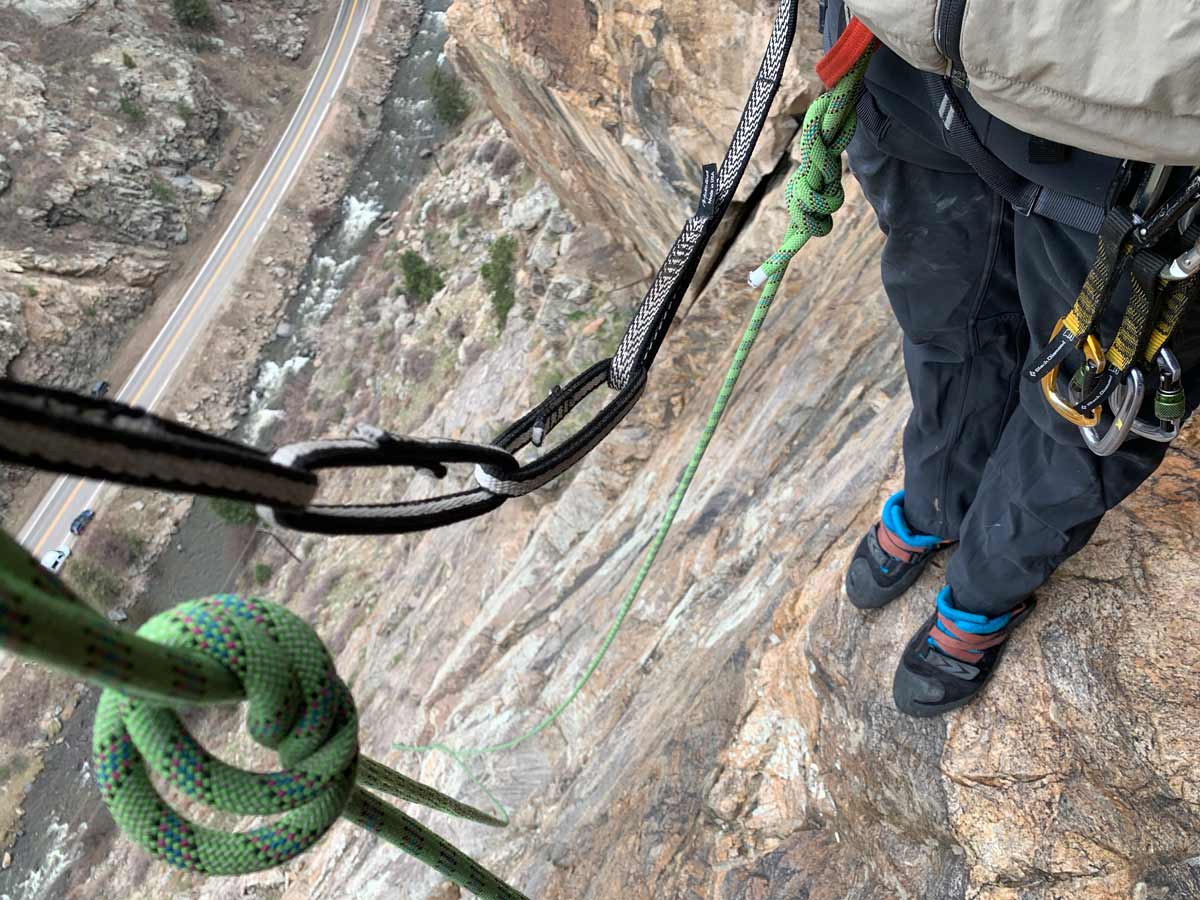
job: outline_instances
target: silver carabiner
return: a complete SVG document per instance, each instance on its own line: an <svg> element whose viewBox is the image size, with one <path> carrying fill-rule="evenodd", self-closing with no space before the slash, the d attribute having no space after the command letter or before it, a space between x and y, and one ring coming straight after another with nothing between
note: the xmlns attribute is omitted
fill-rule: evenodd
<svg viewBox="0 0 1200 900"><path fill-rule="evenodd" d="M1171 396L1178 394L1181 390L1182 370L1177 358L1170 349L1163 347L1156 356L1160 379L1156 401L1164 395ZM1156 425L1136 417L1132 427L1136 436L1162 443L1170 443L1179 436L1183 419L1183 415L1173 416L1166 418L1159 418ZM1118 386L1112 397L1112 404L1121 404L1123 386Z"/></svg>
<svg viewBox="0 0 1200 900"><path fill-rule="evenodd" d="M1107 457L1115 453L1129 437L1137 420L1137 415L1145 396L1145 379L1140 369L1133 367L1123 381L1114 391L1110 401L1114 417L1114 423L1102 435L1099 428L1091 426L1081 426L1080 431L1089 449L1098 456ZM1083 393L1073 383L1070 388L1070 394L1073 402L1078 402Z"/></svg>

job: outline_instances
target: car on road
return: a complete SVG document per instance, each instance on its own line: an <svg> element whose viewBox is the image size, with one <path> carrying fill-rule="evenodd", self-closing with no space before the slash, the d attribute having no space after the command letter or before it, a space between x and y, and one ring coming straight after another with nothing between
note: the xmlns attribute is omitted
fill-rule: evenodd
<svg viewBox="0 0 1200 900"><path fill-rule="evenodd" d="M70 533L77 536L83 533L96 514L90 509L84 509L72 522L70 526Z"/></svg>
<svg viewBox="0 0 1200 900"><path fill-rule="evenodd" d="M41 561L42 566L53 573L59 573L62 569L66 560L71 554L70 548L64 546L57 549L49 551L42 556Z"/></svg>
<svg viewBox="0 0 1200 900"><path fill-rule="evenodd" d="M108 394L110 387L110 383L105 380L101 380L94 383L90 388L90 393L93 398L100 399L104 397Z"/></svg>

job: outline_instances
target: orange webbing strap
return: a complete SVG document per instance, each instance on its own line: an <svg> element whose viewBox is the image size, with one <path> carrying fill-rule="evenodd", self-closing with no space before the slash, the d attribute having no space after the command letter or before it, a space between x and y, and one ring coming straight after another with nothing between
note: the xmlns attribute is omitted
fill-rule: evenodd
<svg viewBox="0 0 1200 900"><path fill-rule="evenodd" d="M832 89L854 66L858 61L871 47L876 39L866 26L856 17L852 17L848 25L834 45L816 65L816 72L827 89Z"/></svg>

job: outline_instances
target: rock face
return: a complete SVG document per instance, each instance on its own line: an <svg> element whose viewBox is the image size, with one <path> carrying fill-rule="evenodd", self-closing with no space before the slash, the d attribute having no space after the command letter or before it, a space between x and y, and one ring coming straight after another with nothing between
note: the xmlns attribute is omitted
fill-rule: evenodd
<svg viewBox="0 0 1200 900"><path fill-rule="evenodd" d="M95 6L97 0L7 0L3 5L19 11L47 26L59 26L74 21L87 10Z"/></svg>
<svg viewBox="0 0 1200 900"><path fill-rule="evenodd" d="M1198 898L1200 651L1195 644L1200 436L1190 428L1159 475L1102 525L1093 544L1058 573L981 701L940 721L908 721L893 710L889 684L896 657L940 587L940 563L893 608L865 617L841 598L841 577L856 542L898 480L899 437L908 411L898 334L876 275L882 236L854 184L830 238L812 243L797 260L659 561L602 667L558 725L513 750L471 760L477 774L515 813L502 833L419 814L537 900L884 900L1054 900ZM766 0L729 4L482 0L453 7L459 57L511 134L478 124L438 153L446 174L431 175L372 250L360 284L338 303L289 399L278 442L345 433L359 420L420 434L484 440L615 346L649 271L642 258L665 244L695 198L691 175L673 179L664 161L713 159L747 88L769 12ZM637 410L570 477L479 520L427 534L386 539L295 538L302 563L273 548L271 595L318 627L357 698L363 751L481 806L480 791L445 756L394 751L393 743L484 747L522 735L571 691L603 639L706 417L753 299L744 277L773 250L786 229L782 184L761 179L787 161L792 123L786 97L746 190L745 223L699 297L684 305ZM465 897L389 846L342 823L311 852L281 870L232 880L193 880L165 871L109 832L89 836L68 895L317 898ZM331 496L422 497L469 483L374 472L340 481ZM517 300L502 321L479 271L499 233L517 240ZM447 273L447 287L421 307L406 299L393 263L405 249L416 249ZM643 76L659 79L661 162L637 164L622 135L652 135L633 86ZM494 172L510 141L533 154ZM807 36L798 64L809 72L816 40ZM809 89L793 75L793 100Z"/></svg>
<svg viewBox="0 0 1200 900"><path fill-rule="evenodd" d="M484 0L477 3L455 2L448 17L454 39L448 50L460 69L472 79L526 156L536 160L555 190L581 217L599 215L648 260L657 265L675 232L674 223L690 213L703 165L722 158L770 34L772 2L759 0L733 5L682 0ZM781 114L769 124L740 196L743 200L766 173L772 170L797 129L792 117ZM799 111L812 86L803 73L793 68L781 93L781 111ZM815 45L811 35L800 42Z"/></svg>
<svg viewBox="0 0 1200 900"><path fill-rule="evenodd" d="M28 340L28 334L21 302L16 295L0 290L0 371L6 369L9 364L24 348Z"/></svg>

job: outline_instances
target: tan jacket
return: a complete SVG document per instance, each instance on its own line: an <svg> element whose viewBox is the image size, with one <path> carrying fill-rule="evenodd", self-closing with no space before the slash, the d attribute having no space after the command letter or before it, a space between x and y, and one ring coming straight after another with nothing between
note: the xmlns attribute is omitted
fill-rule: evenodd
<svg viewBox="0 0 1200 900"><path fill-rule="evenodd" d="M1191 0L848 0L847 6L891 49L920 70L965 75L972 97L989 112L1022 131L1108 156L1179 165L1200 164L1200 2Z"/></svg>

